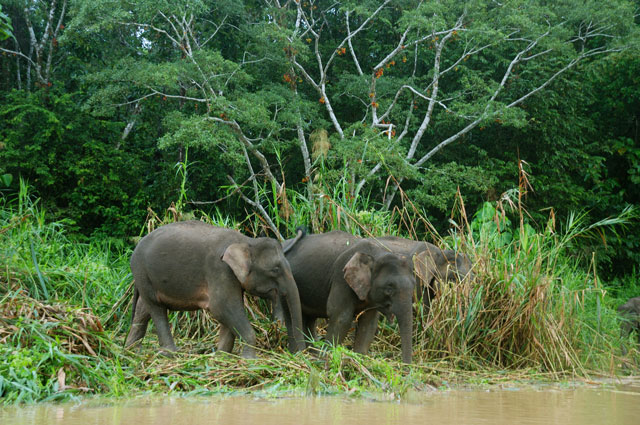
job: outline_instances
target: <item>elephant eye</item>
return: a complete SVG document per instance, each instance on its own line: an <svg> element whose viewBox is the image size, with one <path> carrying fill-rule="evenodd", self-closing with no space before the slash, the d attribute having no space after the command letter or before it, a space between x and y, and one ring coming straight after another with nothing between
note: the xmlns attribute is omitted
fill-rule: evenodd
<svg viewBox="0 0 640 425"><path fill-rule="evenodd" d="M276 267L272 268L271 272L274 274L279 274L280 272L280 267L278 266L274 266Z"/></svg>

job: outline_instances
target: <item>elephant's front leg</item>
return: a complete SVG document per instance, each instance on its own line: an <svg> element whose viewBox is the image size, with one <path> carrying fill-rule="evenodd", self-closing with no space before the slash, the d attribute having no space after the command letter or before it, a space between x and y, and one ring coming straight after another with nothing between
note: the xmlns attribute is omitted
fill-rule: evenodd
<svg viewBox="0 0 640 425"><path fill-rule="evenodd" d="M218 345L217 347L218 351L226 352L231 353L233 349L233 347L236 337L231 329L224 324L220 324L219 328L218 339Z"/></svg>
<svg viewBox="0 0 640 425"><path fill-rule="evenodd" d="M242 357L247 358L257 358L255 347L256 343L256 335L245 313L241 295L239 300L227 300L209 308L213 317L220 323L218 349L220 351L231 352L236 337L240 337L243 342Z"/></svg>
<svg viewBox="0 0 640 425"><path fill-rule="evenodd" d="M353 350L358 353L367 354L370 345L375 335L378 326L379 312L376 310L372 309L366 311L360 315L357 324L354 346Z"/></svg>
<svg viewBox="0 0 640 425"><path fill-rule="evenodd" d="M327 311L328 323L326 336L326 340L335 345L342 343L353 322L356 304L358 300L355 294L345 283L333 285L327 300Z"/></svg>
<svg viewBox="0 0 640 425"><path fill-rule="evenodd" d="M328 308L328 323L326 335L326 340L335 345L341 344L350 328L353 322L354 308L351 306L343 306L343 308L337 308L332 311Z"/></svg>

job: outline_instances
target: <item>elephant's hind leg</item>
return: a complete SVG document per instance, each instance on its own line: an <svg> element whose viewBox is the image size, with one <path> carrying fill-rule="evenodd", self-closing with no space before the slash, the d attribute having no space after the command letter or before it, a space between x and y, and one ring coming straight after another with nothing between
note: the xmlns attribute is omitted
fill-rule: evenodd
<svg viewBox="0 0 640 425"><path fill-rule="evenodd" d="M149 312L154 324L158 337L161 348L169 352L174 352L178 351L171 334L170 328L167 315L167 308L156 304L149 303L148 306Z"/></svg>
<svg viewBox="0 0 640 425"><path fill-rule="evenodd" d="M145 336L151 315L150 314L146 304L142 298L138 298L131 327L126 339L125 347L130 347Z"/></svg>
<svg viewBox="0 0 640 425"><path fill-rule="evenodd" d="M232 351L236 336L234 335L233 331L224 324L220 324L219 328L218 339L218 345L217 347L218 351L226 352L231 353Z"/></svg>

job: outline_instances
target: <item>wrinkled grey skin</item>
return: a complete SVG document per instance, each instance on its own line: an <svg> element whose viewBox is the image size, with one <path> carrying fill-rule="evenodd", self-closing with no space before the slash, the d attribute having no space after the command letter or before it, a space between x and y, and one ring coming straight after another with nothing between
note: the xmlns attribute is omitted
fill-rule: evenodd
<svg viewBox="0 0 640 425"><path fill-rule="evenodd" d="M424 305L428 307L433 297L437 282L452 282L466 278L472 279L476 278L472 271L472 263L466 254L447 249L443 250L435 245L428 242L421 242L394 236L386 236L373 239L392 252L405 255L413 259L414 269L416 276L418 297L422 298Z"/></svg>
<svg viewBox="0 0 640 425"><path fill-rule="evenodd" d="M638 340L638 344L640 344L640 297L630 298L625 304L620 305L618 308L618 312L622 318L621 327L622 338L627 339L634 330ZM622 345L622 349L623 355L627 353L626 346Z"/></svg>
<svg viewBox="0 0 640 425"><path fill-rule="evenodd" d="M344 339L355 317L358 317L353 351L361 353L367 352L375 334L380 311L390 319L393 314L397 317L400 329L403 361L410 364L412 356L412 298L415 282L410 258L392 253L369 240L357 238L345 232L335 231L328 233L304 236L296 242L286 241L284 247L299 291L305 332L315 338L315 323L317 318L328 318L327 340L339 345Z"/></svg>
<svg viewBox="0 0 640 425"><path fill-rule="evenodd" d="M155 230L140 240L131 257L131 267L135 284L131 329L124 345L129 346L144 337L149 320L153 318L162 350L170 352L177 351L167 320L167 310L188 310L207 309L220 324L218 351L231 352L237 336L245 342L242 352L243 357L255 357L256 336L244 310L243 291L274 301L281 297L287 305L290 346L295 350L304 349L300 303L297 289L288 263L278 242L269 238L250 238L234 230L215 227L199 221L189 221L169 224Z"/></svg>

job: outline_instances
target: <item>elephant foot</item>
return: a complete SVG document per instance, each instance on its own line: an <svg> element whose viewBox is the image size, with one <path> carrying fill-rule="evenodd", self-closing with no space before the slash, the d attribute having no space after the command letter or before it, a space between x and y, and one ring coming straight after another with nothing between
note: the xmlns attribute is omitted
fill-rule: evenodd
<svg viewBox="0 0 640 425"><path fill-rule="evenodd" d="M175 357L178 352L178 351L177 347L173 346L174 347L163 347L159 350L159 354L160 354L165 357L170 358L171 358Z"/></svg>
<svg viewBox="0 0 640 425"><path fill-rule="evenodd" d="M135 340L132 342L126 341L124 345L124 348L131 351L140 351L140 350L142 346L142 341L140 338L139 340Z"/></svg>
<svg viewBox="0 0 640 425"><path fill-rule="evenodd" d="M256 359L257 355L256 351L253 347L245 346L242 351L241 356L242 358L247 359Z"/></svg>

